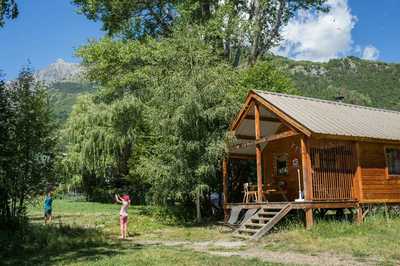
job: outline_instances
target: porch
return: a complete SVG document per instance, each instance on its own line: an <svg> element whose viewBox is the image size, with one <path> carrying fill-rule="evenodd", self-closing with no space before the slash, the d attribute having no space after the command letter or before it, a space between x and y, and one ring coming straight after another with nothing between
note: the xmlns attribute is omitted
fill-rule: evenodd
<svg viewBox="0 0 400 266"><path fill-rule="evenodd" d="M270 222L274 223L283 218L283 214L293 209L301 209L305 211L306 225L309 229L313 224L313 209L337 209L356 208L358 223L362 220L361 208L358 203L360 192L360 181L359 150L357 142L323 137L313 134L306 128L258 95L252 95L247 98L246 103L230 127L232 139L228 145L229 151L226 158L223 162L223 184L225 217L229 217L230 210L237 208L266 210L271 208L276 210L275 215L267 223L262 225L263 229ZM249 225L257 228L261 225L257 222ZM246 193L256 196L246 199ZM256 218L252 220L257 221L264 218ZM246 187L254 188L247 191Z"/></svg>

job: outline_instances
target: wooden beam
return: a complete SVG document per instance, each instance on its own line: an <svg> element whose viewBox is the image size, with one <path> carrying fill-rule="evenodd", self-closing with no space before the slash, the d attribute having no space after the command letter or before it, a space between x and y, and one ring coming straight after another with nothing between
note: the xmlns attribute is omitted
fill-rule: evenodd
<svg viewBox="0 0 400 266"><path fill-rule="evenodd" d="M260 121L264 121L278 123L283 123L278 118L268 117L260 117ZM255 120L255 115L251 115L249 114L245 116L244 119L253 120Z"/></svg>
<svg viewBox="0 0 400 266"><path fill-rule="evenodd" d="M236 130L239 126L242 120L244 120L245 119L241 119L246 116L251 109L253 109L255 100L251 97L252 93L251 90L248 94L245 102L241 109L231 124L229 129L232 131Z"/></svg>
<svg viewBox="0 0 400 266"><path fill-rule="evenodd" d="M305 215L306 225L306 229L311 229L314 223L313 218L313 209L311 208L307 208L309 209L305 209Z"/></svg>
<svg viewBox="0 0 400 266"><path fill-rule="evenodd" d="M243 135L239 134L234 136L238 139L252 140L255 140L255 136L245 135Z"/></svg>
<svg viewBox="0 0 400 266"><path fill-rule="evenodd" d="M363 221L363 211L361 206L357 206L356 210L355 221L357 224L361 224Z"/></svg>
<svg viewBox="0 0 400 266"><path fill-rule="evenodd" d="M301 148L302 173L303 175L303 185L305 197L305 200L312 200L313 198L312 183L312 174L310 154L309 139L303 136L300 140Z"/></svg>
<svg viewBox="0 0 400 266"><path fill-rule="evenodd" d="M355 200L346 200L340 201L342 200L329 201L323 200L325 201L309 201L295 202L291 202L292 209L303 209L301 210L310 209L320 209L322 208L326 209L351 208L357 208L358 204ZM225 208L229 209L235 206L240 206L246 209L256 208L259 209L265 206L273 206L279 208L283 208L288 202L263 202L261 203L229 203L224 205L224 209Z"/></svg>
<svg viewBox="0 0 400 266"><path fill-rule="evenodd" d="M267 101L256 93L254 91L254 94L250 97L252 97L257 101L262 104L264 108L265 108L269 111L275 114L281 121L283 123L290 128L295 131L299 131L303 133L307 136L311 136L311 131L307 128L288 115L278 108Z"/></svg>
<svg viewBox="0 0 400 266"><path fill-rule="evenodd" d="M256 161L257 179L258 201L261 202L263 197L263 188L262 167L262 152L260 144L256 144ZM261 137L262 131L261 133L260 116L260 107L258 103L256 103L255 106L255 131L256 141L259 141Z"/></svg>
<svg viewBox="0 0 400 266"><path fill-rule="evenodd" d="M229 158L233 160L235 159L242 160L256 160L256 156L255 155L243 154L233 153L229 153Z"/></svg>
<svg viewBox="0 0 400 266"><path fill-rule="evenodd" d="M277 140L294 136L298 135L299 133L291 131L288 131L272 135L268 137L264 137L259 139L257 139L254 141L238 144L233 146L232 148L235 149L239 149L246 148L260 144L268 142Z"/></svg>
<svg viewBox="0 0 400 266"><path fill-rule="evenodd" d="M368 142L378 143L393 144L400 144L400 140L390 140L373 138L369 137L351 136L344 136L331 134L313 133L313 138L318 139L330 139L347 141L351 141Z"/></svg>
<svg viewBox="0 0 400 266"><path fill-rule="evenodd" d="M359 142L357 142L355 143L356 161L357 165L356 166L356 172L354 178L353 188L354 194L353 196L359 201L361 201L363 200L362 181L361 170L360 158L361 154L360 153L360 147Z"/></svg>

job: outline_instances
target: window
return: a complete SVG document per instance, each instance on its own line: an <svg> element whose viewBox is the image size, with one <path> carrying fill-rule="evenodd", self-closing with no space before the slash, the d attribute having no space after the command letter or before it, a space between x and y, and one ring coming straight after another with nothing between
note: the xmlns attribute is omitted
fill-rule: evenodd
<svg viewBox="0 0 400 266"><path fill-rule="evenodd" d="M288 154L281 154L279 155L275 155L275 176L279 176L277 177L283 176L287 176L288 174Z"/></svg>
<svg viewBox="0 0 400 266"><path fill-rule="evenodd" d="M400 149L398 148L386 148L385 153L386 151L386 161L389 175L400 175Z"/></svg>

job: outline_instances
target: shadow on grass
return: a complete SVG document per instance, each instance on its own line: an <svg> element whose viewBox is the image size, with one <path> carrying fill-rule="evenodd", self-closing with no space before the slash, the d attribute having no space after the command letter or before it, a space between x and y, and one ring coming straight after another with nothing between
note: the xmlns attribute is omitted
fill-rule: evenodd
<svg viewBox="0 0 400 266"><path fill-rule="evenodd" d="M0 254L1 260L0 264L5 265L52 265L56 263L60 263L64 264L81 261L88 261L95 260L103 256L115 256L125 252L126 248L133 249L141 249L142 247L138 245L125 245L121 242L108 239L100 232L94 229L89 228L75 227L67 225L54 225L48 226L36 224L27 224L22 228L15 232L7 231L0 231Z"/></svg>

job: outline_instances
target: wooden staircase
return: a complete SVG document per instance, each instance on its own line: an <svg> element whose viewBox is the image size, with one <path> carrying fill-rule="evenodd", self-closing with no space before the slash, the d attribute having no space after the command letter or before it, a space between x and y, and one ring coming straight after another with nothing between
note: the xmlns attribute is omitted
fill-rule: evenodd
<svg viewBox="0 0 400 266"><path fill-rule="evenodd" d="M283 218L289 213L292 208L291 203L283 204L276 204L270 203L262 206L260 210L241 225L235 232L234 236L244 238L255 240L259 239L267 233Z"/></svg>

